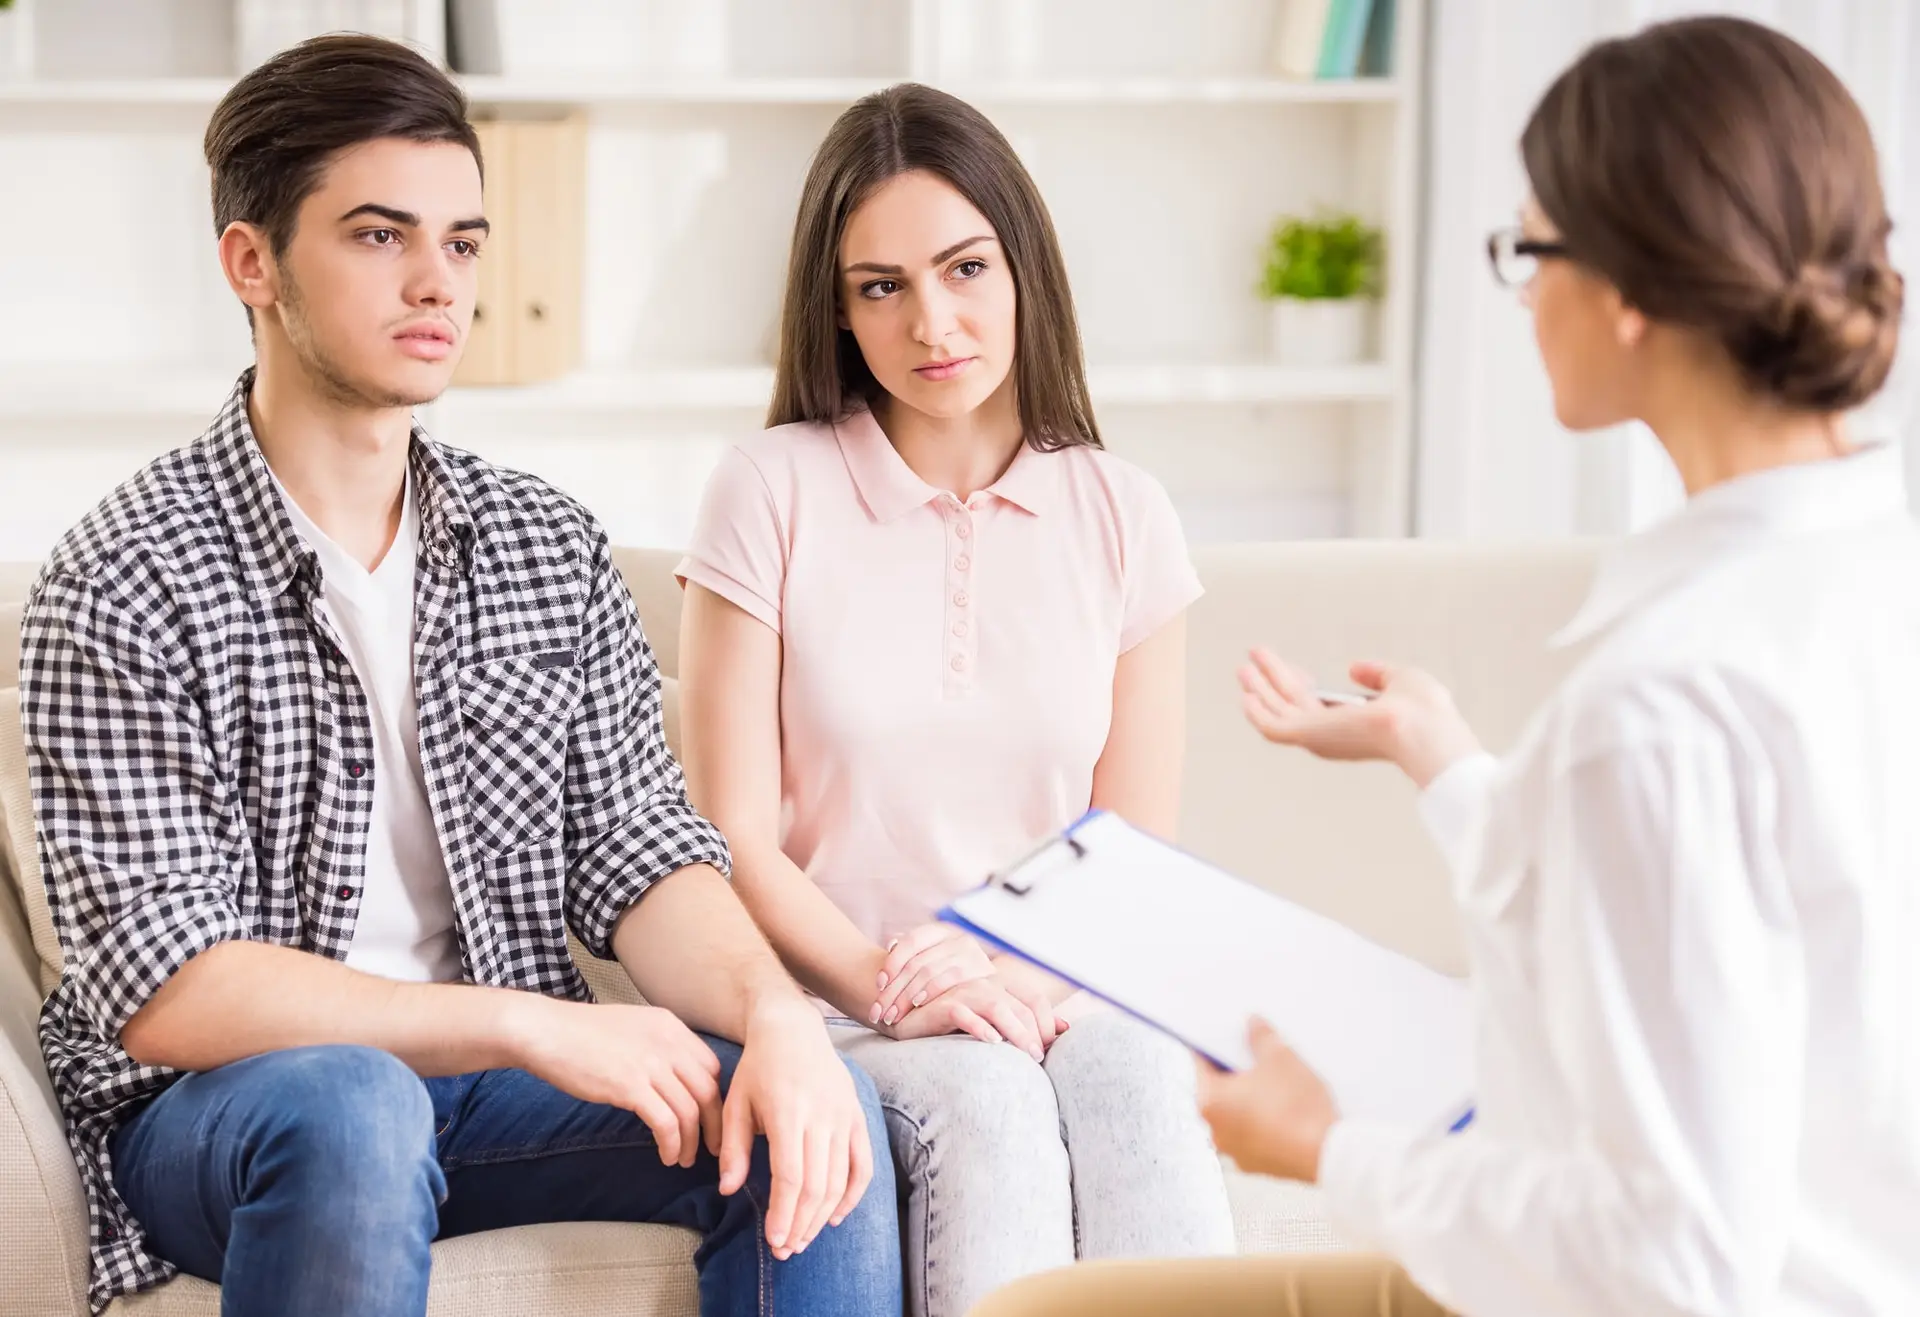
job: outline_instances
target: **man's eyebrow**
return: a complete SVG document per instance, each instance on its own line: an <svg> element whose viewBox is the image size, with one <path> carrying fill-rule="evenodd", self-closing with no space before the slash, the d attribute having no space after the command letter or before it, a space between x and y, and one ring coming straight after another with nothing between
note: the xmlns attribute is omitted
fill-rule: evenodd
<svg viewBox="0 0 1920 1317"><path fill-rule="evenodd" d="M995 241L992 234L983 234L966 238L935 255L929 264L938 265L977 243ZM867 271L889 275L898 275L904 272L900 266L868 262L859 262L845 267L844 273Z"/></svg>
<svg viewBox="0 0 1920 1317"><path fill-rule="evenodd" d="M419 216L410 212L376 203L364 203L340 216L340 222L345 222L364 215L368 215L385 219L395 224L418 228L423 223Z"/></svg>
<svg viewBox="0 0 1920 1317"><path fill-rule="evenodd" d="M362 216L381 218L399 226L417 228L423 224L421 218L414 213L376 203L364 203L340 217L343 223ZM478 216L455 221L449 225L448 232L478 232L490 235L490 221Z"/></svg>

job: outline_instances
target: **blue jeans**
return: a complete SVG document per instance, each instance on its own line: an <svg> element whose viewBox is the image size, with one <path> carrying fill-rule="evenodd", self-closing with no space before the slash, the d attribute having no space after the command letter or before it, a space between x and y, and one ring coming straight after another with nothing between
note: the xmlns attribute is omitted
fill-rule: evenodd
<svg viewBox="0 0 1920 1317"><path fill-rule="evenodd" d="M896 1194L884 1120L871 1080L853 1068L876 1156L873 1183L855 1212L786 1262L773 1258L762 1229L770 1185L765 1139L758 1139L747 1186L730 1198L719 1194L717 1162L704 1148L692 1169L662 1165L648 1127L628 1111L579 1101L522 1070L495 1070L424 1081L391 1054L365 1047L329 1046L283 1050L181 1078L116 1131L112 1148L114 1183L158 1254L186 1272L221 1284L224 1317L417 1317L425 1312L432 1239L524 1224L581 1220L646 1222L693 1227L705 1236L696 1256L702 1314L898 1316L902 1298ZM708 1038L722 1064L722 1087L730 1084L740 1048Z"/></svg>

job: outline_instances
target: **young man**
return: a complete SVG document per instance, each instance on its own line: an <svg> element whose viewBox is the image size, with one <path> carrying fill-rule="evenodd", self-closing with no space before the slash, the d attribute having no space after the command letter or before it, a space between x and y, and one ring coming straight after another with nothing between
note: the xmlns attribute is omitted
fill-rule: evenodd
<svg viewBox="0 0 1920 1317"><path fill-rule="evenodd" d="M43 1015L42 1043L90 1194L94 1304L184 1271L223 1283L225 1314L386 1316L424 1312L433 1238L531 1222L598 1218L699 1227L702 1312L897 1314L900 1302L895 1190L872 1085L849 1069L726 885L723 838L688 806L661 728L660 680L602 530L584 509L541 483L431 443L409 414L445 388L468 331L486 231L477 145L458 89L403 46L340 36L298 46L246 76L216 110L206 136L221 264L253 325L258 358L206 435L139 474L64 538L33 591L24 627L22 698L40 845L67 968ZM616 956L652 1007L594 1004L566 944L569 927L596 956Z"/></svg>

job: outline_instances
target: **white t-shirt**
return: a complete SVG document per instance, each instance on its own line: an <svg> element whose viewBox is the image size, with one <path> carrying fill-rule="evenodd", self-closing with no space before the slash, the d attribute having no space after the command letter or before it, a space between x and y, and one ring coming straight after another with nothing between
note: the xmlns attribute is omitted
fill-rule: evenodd
<svg viewBox="0 0 1920 1317"><path fill-rule="evenodd" d="M323 581L317 605L332 624L368 701L372 722L375 767L371 816L365 851L365 873L356 925L345 963L364 972L405 981L451 981L463 978L451 888L428 802L421 759L412 665L415 578L419 528L415 492L409 475L401 523L393 545L371 574L315 525L275 479L275 483L295 528L318 555Z"/></svg>

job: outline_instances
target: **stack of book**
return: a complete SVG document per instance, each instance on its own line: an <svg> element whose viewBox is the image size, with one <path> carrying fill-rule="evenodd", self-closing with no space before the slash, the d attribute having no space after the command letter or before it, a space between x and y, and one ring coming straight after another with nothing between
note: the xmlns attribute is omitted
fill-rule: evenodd
<svg viewBox="0 0 1920 1317"><path fill-rule="evenodd" d="M1349 79L1359 76L1390 76L1395 0L1280 0L1273 58L1274 70L1284 76L1307 79Z"/></svg>

